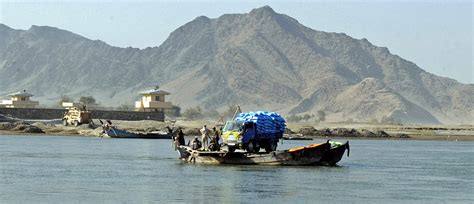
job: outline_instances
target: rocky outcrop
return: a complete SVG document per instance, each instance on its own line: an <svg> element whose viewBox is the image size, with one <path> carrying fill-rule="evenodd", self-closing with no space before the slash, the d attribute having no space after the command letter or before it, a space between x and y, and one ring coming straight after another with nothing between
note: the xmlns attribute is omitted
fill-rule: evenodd
<svg viewBox="0 0 474 204"><path fill-rule="evenodd" d="M382 130L371 131L366 129L357 130L355 129L339 128L329 129L331 128L322 129L318 130L313 127L302 127L297 133L302 135L305 136L312 136L335 137L354 137L377 138L411 138L407 135L402 133L390 134L389 134Z"/></svg>
<svg viewBox="0 0 474 204"><path fill-rule="evenodd" d="M0 130L7 131L11 131L27 133L45 133L42 129L36 126L22 121L17 121L19 122L4 122L0 123Z"/></svg>

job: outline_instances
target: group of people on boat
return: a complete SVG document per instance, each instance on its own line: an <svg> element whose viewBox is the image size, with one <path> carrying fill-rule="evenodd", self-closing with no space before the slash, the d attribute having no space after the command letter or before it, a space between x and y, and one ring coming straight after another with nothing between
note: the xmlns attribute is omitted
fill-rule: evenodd
<svg viewBox="0 0 474 204"><path fill-rule="evenodd" d="M188 143L188 145L190 145L193 150L214 151L218 151L220 148L219 139L220 141L220 131L218 131L216 127L212 127L212 132L214 135L212 138L211 134L211 130L208 129L206 125L204 125L202 129L200 129L201 136L201 140L199 140L198 136L195 136L193 140ZM173 135L173 140L176 147L180 146L181 145L186 145L185 139L184 138L184 134L181 128L178 128L176 135L168 126L169 133Z"/></svg>

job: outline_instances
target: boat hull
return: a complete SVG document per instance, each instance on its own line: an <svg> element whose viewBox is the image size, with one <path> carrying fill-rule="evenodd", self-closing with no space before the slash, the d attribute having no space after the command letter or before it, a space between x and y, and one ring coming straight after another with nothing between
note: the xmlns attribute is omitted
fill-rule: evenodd
<svg viewBox="0 0 474 204"><path fill-rule="evenodd" d="M322 143L281 151L276 151L269 153L225 152L218 151L220 152L201 151L193 150L187 146L180 146L176 149L180 152L180 160L190 163L217 164L253 165L274 165L297 166L315 165L319 164L324 155L330 150L330 143Z"/></svg>
<svg viewBox="0 0 474 204"><path fill-rule="evenodd" d="M349 141L347 141L347 142L341 145L330 149L324 156L321 160L321 164L334 166L335 165L341 160L346 150L347 150L347 156L349 156L350 147L349 146Z"/></svg>
<svg viewBox="0 0 474 204"><path fill-rule="evenodd" d="M170 134L152 133L134 133L119 129L115 128L110 128L106 130L105 129L105 134L110 137L113 138L120 138L139 139L171 139L171 135Z"/></svg>

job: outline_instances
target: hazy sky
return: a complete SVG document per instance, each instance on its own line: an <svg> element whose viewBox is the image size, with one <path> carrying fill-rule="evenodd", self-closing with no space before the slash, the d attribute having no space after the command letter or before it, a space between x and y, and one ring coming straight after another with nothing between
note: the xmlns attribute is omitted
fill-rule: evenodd
<svg viewBox="0 0 474 204"><path fill-rule="evenodd" d="M470 0L424 1L391 0L375 1L294 1L289 0L271 1L234 1L230 0L220 1L36 1L32 2L0 0L0 22L16 29L27 29L32 25L46 25L68 30L91 39L99 39L115 46L124 47L137 47L141 48L159 46L173 30L201 15L215 18L227 13L247 13L253 8L269 5L277 12L289 15L304 25L317 30L333 32L343 32L355 38L366 38L375 45L388 47L391 52L415 63L423 69L435 74L452 78L464 83L474 83L473 28L473 4Z"/></svg>

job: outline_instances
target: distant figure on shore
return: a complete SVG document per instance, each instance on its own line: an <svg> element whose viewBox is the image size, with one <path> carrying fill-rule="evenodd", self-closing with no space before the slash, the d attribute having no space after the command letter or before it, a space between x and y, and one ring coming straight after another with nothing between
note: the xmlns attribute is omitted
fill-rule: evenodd
<svg viewBox="0 0 474 204"><path fill-rule="evenodd" d="M198 136L194 136L196 137L193 139L191 143L191 147L193 150L197 150L201 148L202 146L201 142L199 141Z"/></svg>
<svg viewBox="0 0 474 204"><path fill-rule="evenodd" d="M203 150L207 150L209 141L209 134L210 130L208 129L207 128L205 124L202 129L200 131L202 135L201 138L203 145Z"/></svg>

